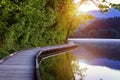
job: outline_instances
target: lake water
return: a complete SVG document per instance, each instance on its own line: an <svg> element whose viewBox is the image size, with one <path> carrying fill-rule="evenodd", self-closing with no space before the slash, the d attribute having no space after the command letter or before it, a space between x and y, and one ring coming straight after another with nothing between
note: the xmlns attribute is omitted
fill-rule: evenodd
<svg viewBox="0 0 120 80"><path fill-rule="evenodd" d="M70 41L74 41L79 47L75 50L73 52L78 59L78 63L80 67L84 67L87 68L86 72L84 73L85 77L85 79L83 80L120 80L120 39L69 39ZM76 80L79 80L79 76L76 76Z"/></svg>

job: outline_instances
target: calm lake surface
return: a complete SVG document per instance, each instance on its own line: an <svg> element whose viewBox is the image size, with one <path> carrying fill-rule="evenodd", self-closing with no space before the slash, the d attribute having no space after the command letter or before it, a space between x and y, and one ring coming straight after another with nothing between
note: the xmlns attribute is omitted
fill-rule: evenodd
<svg viewBox="0 0 120 80"><path fill-rule="evenodd" d="M84 67L88 69L86 70L85 75L85 79L83 80L120 80L120 39L69 39L70 41L74 41L79 47L75 50L73 52L77 58L78 58L80 67ZM79 76L78 77L77 75L76 80L79 80Z"/></svg>

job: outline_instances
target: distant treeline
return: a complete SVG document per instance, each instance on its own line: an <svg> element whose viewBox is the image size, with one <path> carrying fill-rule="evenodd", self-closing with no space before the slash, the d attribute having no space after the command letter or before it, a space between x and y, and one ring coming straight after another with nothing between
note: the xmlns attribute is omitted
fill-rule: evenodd
<svg viewBox="0 0 120 80"><path fill-rule="evenodd" d="M86 26L85 27L84 29L79 28L78 30L74 32L74 34L69 37L76 38L111 38L120 39L120 17L113 17L111 18L97 19L93 21L93 22Z"/></svg>

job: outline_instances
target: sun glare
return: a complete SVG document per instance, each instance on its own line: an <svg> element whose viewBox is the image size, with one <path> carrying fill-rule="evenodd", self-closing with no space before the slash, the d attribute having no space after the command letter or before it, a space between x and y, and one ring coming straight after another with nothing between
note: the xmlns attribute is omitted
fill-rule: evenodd
<svg viewBox="0 0 120 80"><path fill-rule="evenodd" d="M92 5L84 5L86 4L82 5L78 8L78 11L87 12L93 10L98 10L98 8L96 6Z"/></svg>
<svg viewBox="0 0 120 80"><path fill-rule="evenodd" d="M82 0L73 0L73 3L77 4L78 3Z"/></svg>
<svg viewBox="0 0 120 80"><path fill-rule="evenodd" d="M79 68L88 68L88 67L87 63L83 60L79 60L78 64L79 66Z"/></svg>
<svg viewBox="0 0 120 80"><path fill-rule="evenodd" d="M96 5L91 2L89 0L87 3L83 4L80 6L79 6L78 10L83 12L87 12L93 10L98 10L98 8L99 7L95 6Z"/></svg>
<svg viewBox="0 0 120 80"><path fill-rule="evenodd" d="M94 6L96 5L94 4L90 1L88 1L82 4L78 7L78 11L83 12L87 12L93 10L98 10L98 7ZM82 0L74 0L73 2L77 5L79 5L79 2Z"/></svg>

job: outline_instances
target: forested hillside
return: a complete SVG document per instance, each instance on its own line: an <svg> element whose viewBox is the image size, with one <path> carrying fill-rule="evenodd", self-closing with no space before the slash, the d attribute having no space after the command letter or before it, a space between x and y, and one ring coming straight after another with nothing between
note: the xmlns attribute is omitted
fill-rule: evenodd
<svg viewBox="0 0 120 80"><path fill-rule="evenodd" d="M113 28L117 30L120 26L119 21L120 23L120 17L112 17L110 18L96 19L94 22L86 26L84 30L87 31L94 29L96 30L103 29Z"/></svg>
<svg viewBox="0 0 120 80"><path fill-rule="evenodd" d="M111 17L113 18L109 18L97 19L88 25L83 29L81 31L81 28L77 29L79 30L77 31L70 37L79 38L111 38L120 39L120 22L119 24L120 20L120 17Z"/></svg>

